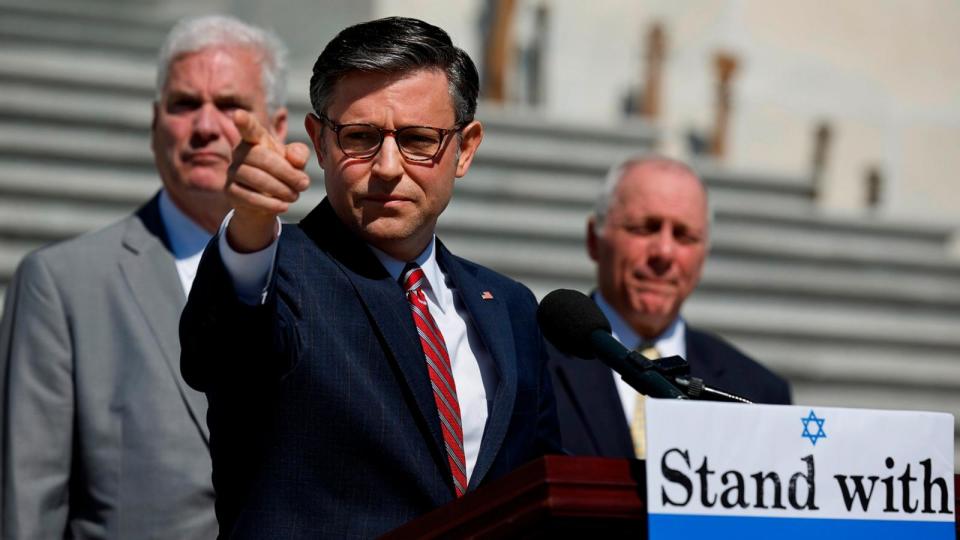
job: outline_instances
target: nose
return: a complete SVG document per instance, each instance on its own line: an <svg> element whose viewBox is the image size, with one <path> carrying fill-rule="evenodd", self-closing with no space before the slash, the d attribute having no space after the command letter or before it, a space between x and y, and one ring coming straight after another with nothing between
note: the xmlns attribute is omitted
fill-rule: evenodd
<svg viewBox="0 0 960 540"><path fill-rule="evenodd" d="M666 274L670 269L674 260L676 249L675 241L673 235L672 227L665 224L654 237L650 239L648 258L648 265L652 271L658 275Z"/></svg>
<svg viewBox="0 0 960 540"><path fill-rule="evenodd" d="M194 118L193 135L196 145L201 146L219 138L222 134L220 112L216 107L211 104L205 104L198 109Z"/></svg>
<svg viewBox="0 0 960 540"><path fill-rule="evenodd" d="M403 176L403 158L393 134L386 134L378 152L373 158L372 165L372 172L379 178L389 181L397 181Z"/></svg>

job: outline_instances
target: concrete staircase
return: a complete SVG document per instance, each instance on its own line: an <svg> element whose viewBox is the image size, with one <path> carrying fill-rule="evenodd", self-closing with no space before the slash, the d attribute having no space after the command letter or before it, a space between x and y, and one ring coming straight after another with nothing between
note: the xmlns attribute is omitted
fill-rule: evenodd
<svg viewBox="0 0 960 540"><path fill-rule="evenodd" d="M831 217L816 210L808 178L732 171L703 162L715 212L712 252L703 283L685 309L690 322L719 332L792 381L798 404L937 410L960 414L960 264L946 256L951 231L946 227L893 222L867 217ZM177 12L169 6L162 12L149 2L2 0L0 12L0 289L8 282L18 261L31 249L99 227L127 214L159 188L148 146L155 50ZM456 197L441 221L440 235L455 252L487 264L527 283L540 296L557 287L591 289L594 270L583 249L585 219L608 166L619 157L653 146L658 133L642 122L612 127L570 126L527 111L485 107L478 113L488 131L470 175L458 182ZM308 109L305 71L291 74L291 137L305 141L300 120ZM314 185L288 218L294 221L323 197L322 178L313 162Z"/></svg>

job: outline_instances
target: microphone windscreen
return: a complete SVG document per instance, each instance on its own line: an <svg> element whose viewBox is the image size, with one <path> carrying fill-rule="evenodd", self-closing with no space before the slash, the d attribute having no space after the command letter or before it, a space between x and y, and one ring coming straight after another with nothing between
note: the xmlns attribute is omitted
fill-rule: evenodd
<svg viewBox="0 0 960 540"><path fill-rule="evenodd" d="M604 330L607 334L611 332L610 324L595 303L584 294L574 290L558 289L546 295L538 305L537 318L544 336L563 353L587 359L596 357L591 342L591 334L597 330Z"/></svg>

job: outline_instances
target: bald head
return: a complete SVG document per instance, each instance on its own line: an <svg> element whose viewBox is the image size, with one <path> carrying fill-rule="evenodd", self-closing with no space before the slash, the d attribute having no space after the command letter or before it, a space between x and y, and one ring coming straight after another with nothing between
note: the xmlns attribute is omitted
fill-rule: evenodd
<svg viewBox="0 0 960 540"><path fill-rule="evenodd" d="M612 169L588 227L588 252L597 265L597 285L604 298L640 336L649 339L659 336L678 316L683 303L699 282L706 254L709 229L707 197L703 184L690 167L678 161L657 156L628 160Z"/></svg>
<svg viewBox="0 0 960 540"><path fill-rule="evenodd" d="M693 178L699 186L704 202L704 210L707 221L712 222L706 189L696 171L684 162L656 154L648 154L629 157L614 165L607 173L602 187L594 206L593 218L596 225L602 225L606 218L611 206L616 200L615 193L623 180L633 169L648 168L652 171L660 171L665 173L674 172L674 176L665 175L660 177L661 179L680 178Z"/></svg>

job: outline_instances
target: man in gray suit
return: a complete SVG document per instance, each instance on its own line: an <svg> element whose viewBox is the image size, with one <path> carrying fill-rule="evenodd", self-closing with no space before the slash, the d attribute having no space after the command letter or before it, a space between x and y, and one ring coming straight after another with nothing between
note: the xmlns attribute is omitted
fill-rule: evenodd
<svg viewBox="0 0 960 540"><path fill-rule="evenodd" d="M281 141L286 135L284 48L273 35L230 18L216 16L183 20L173 29L161 50L150 142L163 189L133 215L105 229L36 251L23 260L7 293L0 333L0 420L0 537L10 540L22 538L131 538L208 539L217 536L204 396L186 386L179 372L178 319L203 249L229 208L223 190L232 153L240 138L232 119L234 110L246 109Z"/></svg>

